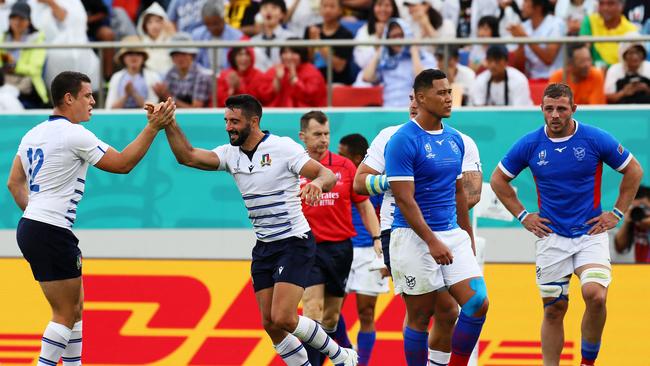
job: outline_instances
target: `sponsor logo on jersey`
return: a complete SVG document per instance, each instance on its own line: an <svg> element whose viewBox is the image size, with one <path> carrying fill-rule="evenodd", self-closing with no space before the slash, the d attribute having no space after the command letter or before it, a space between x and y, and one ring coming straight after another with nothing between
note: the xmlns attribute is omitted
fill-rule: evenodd
<svg viewBox="0 0 650 366"><path fill-rule="evenodd" d="M425 150L427 154L426 153L426 158L431 159L435 158L435 154L432 153L432 148L430 144L428 143L427 142L424 146Z"/></svg>
<svg viewBox="0 0 650 366"><path fill-rule="evenodd" d="M585 148L583 147L573 147L574 155L577 159L578 161L582 161L584 159L585 155Z"/></svg>
<svg viewBox="0 0 650 366"><path fill-rule="evenodd" d="M436 143L441 146L444 141L444 139L440 140L436 140Z"/></svg>
<svg viewBox="0 0 650 366"><path fill-rule="evenodd" d="M568 147L566 146L559 148L555 148L554 150L560 153L561 153Z"/></svg>
<svg viewBox="0 0 650 366"><path fill-rule="evenodd" d="M538 155L539 160L537 163L537 165L541 166L549 164L547 163L549 162L545 160L547 155L545 148L544 150L540 151Z"/></svg>
<svg viewBox="0 0 650 366"><path fill-rule="evenodd" d="M271 166L271 159L270 154L265 154L262 156L261 163L261 167L270 166Z"/></svg>

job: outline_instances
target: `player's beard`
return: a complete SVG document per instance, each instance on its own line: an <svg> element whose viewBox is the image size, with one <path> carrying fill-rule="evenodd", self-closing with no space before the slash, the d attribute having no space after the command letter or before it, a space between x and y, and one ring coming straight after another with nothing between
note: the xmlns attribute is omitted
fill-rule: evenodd
<svg viewBox="0 0 650 366"><path fill-rule="evenodd" d="M240 131L236 131L228 132L230 140L230 144L233 146L241 146L247 139L250 134L251 130L251 128L250 124Z"/></svg>

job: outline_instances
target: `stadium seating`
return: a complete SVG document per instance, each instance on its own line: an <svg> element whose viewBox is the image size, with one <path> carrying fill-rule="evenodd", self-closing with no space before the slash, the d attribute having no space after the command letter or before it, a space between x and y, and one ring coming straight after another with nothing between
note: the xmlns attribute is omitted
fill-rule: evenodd
<svg viewBox="0 0 650 366"><path fill-rule="evenodd" d="M529 87L532 101L534 105L541 105L543 93L545 89L548 84L548 80L529 80Z"/></svg>
<svg viewBox="0 0 650 366"><path fill-rule="evenodd" d="M383 105L383 86L366 87L334 86L332 94L332 105L335 107L356 107L379 106Z"/></svg>

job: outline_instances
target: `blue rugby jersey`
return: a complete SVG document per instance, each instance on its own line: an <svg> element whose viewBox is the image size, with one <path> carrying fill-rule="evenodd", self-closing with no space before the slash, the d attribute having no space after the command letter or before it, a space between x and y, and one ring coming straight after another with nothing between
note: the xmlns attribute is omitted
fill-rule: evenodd
<svg viewBox="0 0 650 366"><path fill-rule="evenodd" d="M526 167L530 168L536 184L540 216L549 219L552 223L548 226L557 234L565 237L574 238L586 234L592 226L585 224L588 220L601 214L601 182L603 162L618 171L624 169L632 158L631 154L608 133L595 127L576 122L576 130L573 135L562 138L548 138L545 125L526 135L517 141L499 164L499 168L509 177L514 178Z"/></svg>
<svg viewBox="0 0 650 366"><path fill-rule="evenodd" d="M352 222L357 233L357 235L351 238L352 243L354 247L373 247L373 241L371 236L366 229L364 225L358 210L357 211L356 204L352 203ZM369 198L371 203L376 210L380 207L382 203L384 195L380 194L381 195L371 196Z"/></svg>

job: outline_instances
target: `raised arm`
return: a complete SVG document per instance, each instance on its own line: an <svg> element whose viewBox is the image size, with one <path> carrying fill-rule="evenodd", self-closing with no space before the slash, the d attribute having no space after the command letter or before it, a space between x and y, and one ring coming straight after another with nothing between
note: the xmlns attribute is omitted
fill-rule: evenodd
<svg viewBox="0 0 650 366"><path fill-rule="evenodd" d="M28 198L29 194L27 186L27 179L19 156L15 156L9 175L7 186L14 200L21 210L23 211L27 208Z"/></svg>
<svg viewBox="0 0 650 366"><path fill-rule="evenodd" d="M109 148L104 155L95 165L99 169L113 173L124 174L129 173L142 159L150 147L157 133L174 119L175 106L170 97L163 103L158 104L155 108L150 103L147 107L147 115L148 123L138 136L121 152L119 152L113 148Z"/></svg>
<svg viewBox="0 0 650 366"><path fill-rule="evenodd" d="M179 125L175 121L168 125L165 129L166 136L173 153L180 164L203 170L218 170L220 163L220 161L216 153L212 151L193 147L187 139Z"/></svg>

